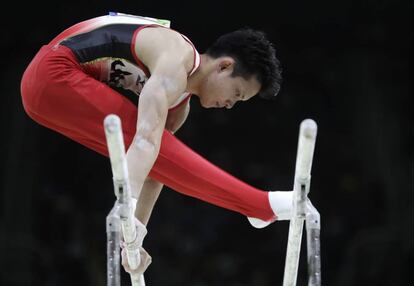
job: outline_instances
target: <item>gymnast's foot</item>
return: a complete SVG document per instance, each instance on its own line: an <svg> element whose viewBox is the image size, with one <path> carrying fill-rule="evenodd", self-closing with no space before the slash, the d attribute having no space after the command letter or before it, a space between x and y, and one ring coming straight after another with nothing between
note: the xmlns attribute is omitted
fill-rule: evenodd
<svg viewBox="0 0 414 286"><path fill-rule="evenodd" d="M251 225L256 228L263 228L275 221L290 220L292 216L292 210L293 206L292 202L293 192L291 191L272 191L268 192L268 196L270 205L272 209L276 216L276 220L266 221L257 218L247 217Z"/></svg>

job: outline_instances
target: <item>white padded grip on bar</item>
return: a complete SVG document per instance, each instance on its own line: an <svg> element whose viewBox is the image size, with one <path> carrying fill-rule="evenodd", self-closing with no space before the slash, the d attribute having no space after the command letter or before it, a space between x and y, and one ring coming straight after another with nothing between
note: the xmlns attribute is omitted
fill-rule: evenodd
<svg viewBox="0 0 414 286"><path fill-rule="evenodd" d="M124 142L123 139L121 122L119 117L113 114L106 116L104 122L105 132L110 159L113 176L115 180L120 181L128 180L128 173Z"/></svg>
<svg viewBox="0 0 414 286"><path fill-rule="evenodd" d="M306 119L300 124L299 139L297 153L296 165L295 172L295 177L300 180L306 180L310 178L312 164L315 144L317 132L317 126L315 122L311 119Z"/></svg>

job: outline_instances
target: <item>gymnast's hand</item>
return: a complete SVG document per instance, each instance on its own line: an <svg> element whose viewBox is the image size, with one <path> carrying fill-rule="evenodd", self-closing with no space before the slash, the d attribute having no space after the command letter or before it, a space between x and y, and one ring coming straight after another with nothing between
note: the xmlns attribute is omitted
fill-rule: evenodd
<svg viewBox="0 0 414 286"><path fill-rule="evenodd" d="M152 260L151 256L150 256L146 250L142 247L139 248L140 256L140 263L136 270L132 270L129 266L124 242L122 242L121 245L122 250L121 254L122 258L122 264L126 272L130 274L135 275L135 274L139 275L143 274L150 264L151 264Z"/></svg>
<svg viewBox="0 0 414 286"><path fill-rule="evenodd" d="M129 265L127 257L126 244L122 239L120 245L122 249L121 254L122 260L122 264L126 272L133 275L137 274L143 274L150 264L151 264L152 260L151 256L148 253L142 246L143 240L146 234L147 234L147 230L144 224L142 224L139 220L135 218L136 232L136 240L132 243L139 246L140 259L140 263L136 269L132 270Z"/></svg>

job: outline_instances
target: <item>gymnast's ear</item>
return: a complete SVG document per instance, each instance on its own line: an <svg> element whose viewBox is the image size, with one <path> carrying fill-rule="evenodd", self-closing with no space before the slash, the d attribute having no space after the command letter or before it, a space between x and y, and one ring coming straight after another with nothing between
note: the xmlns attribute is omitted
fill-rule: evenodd
<svg viewBox="0 0 414 286"><path fill-rule="evenodd" d="M217 59L218 61L218 72L232 72L234 67L235 61L232 57L225 56Z"/></svg>

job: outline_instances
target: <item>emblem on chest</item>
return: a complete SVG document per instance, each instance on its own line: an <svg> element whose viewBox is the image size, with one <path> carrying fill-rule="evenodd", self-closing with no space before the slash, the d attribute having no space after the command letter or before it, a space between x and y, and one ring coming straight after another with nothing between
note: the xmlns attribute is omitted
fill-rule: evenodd
<svg viewBox="0 0 414 286"><path fill-rule="evenodd" d="M110 62L108 83L115 86L130 90L137 94L141 92L143 87L148 79L143 71L137 66L127 61L120 59L115 59Z"/></svg>

